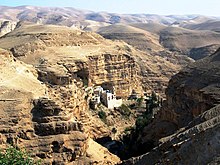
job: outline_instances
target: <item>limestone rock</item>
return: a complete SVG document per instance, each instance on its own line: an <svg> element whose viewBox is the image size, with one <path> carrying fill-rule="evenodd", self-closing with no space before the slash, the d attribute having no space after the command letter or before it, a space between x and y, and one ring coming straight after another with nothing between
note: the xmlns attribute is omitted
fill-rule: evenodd
<svg viewBox="0 0 220 165"><path fill-rule="evenodd" d="M13 21L5 20L0 20L0 37L12 31L16 28L17 23Z"/></svg>
<svg viewBox="0 0 220 165"><path fill-rule="evenodd" d="M39 70L40 77L46 79L54 84L61 83L59 79L56 80L52 78L63 76L64 81L68 81L68 76L71 75L73 79L80 82L76 79L80 79L84 85L101 85L110 89L114 87L118 96L124 97L128 97L131 93L134 90L141 95L145 91L154 90L158 93L164 96L164 90L170 77L180 69L182 65L175 64L160 57L151 55L137 50L131 46L121 41L113 41L107 40L97 34L74 29L73 28L61 27L50 25L44 25L22 24L21 26L0 40L0 47L10 50L13 54L13 55L26 63L36 66ZM14 40L13 44L10 40Z"/></svg>
<svg viewBox="0 0 220 165"><path fill-rule="evenodd" d="M85 98L86 94L84 90L77 87L73 82L67 86L61 85L52 85L44 84L37 79L37 71L32 67L16 59L8 52L4 50L0 50L0 110L0 147L3 149L11 145L27 150L33 158L42 160L42 164L76 164L81 162L90 164L96 160L86 154L88 147L92 147L88 138L88 131L81 119L80 113L88 111L88 104ZM116 163L121 160L118 157L111 154L106 152L102 152L103 161L110 162L114 159L115 164ZM101 130L97 135L104 134ZM102 146L98 146L101 150Z"/></svg>
<svg viewBox="0 0 220 165"><path fill-rule="evenodd" d="M152 140L157 143L157 147L142 156L130 159L123 164L200 164L219 164L219 153L220 149L219 136L220 116L219 101L220 96L219 89L219 85L220 77L219 73L220 63L220 49L217 52L209 56L190 65L181 71L170 80L169 85L166 91L167 99L155 119L153 123L146 127L140 138L142 143Z"/></svg>

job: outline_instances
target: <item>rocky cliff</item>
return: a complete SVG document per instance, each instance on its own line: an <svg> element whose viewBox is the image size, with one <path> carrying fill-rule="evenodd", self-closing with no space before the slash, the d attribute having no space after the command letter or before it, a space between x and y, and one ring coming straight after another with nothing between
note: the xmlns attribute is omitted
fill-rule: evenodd
<svg viewBox="0 0 220 165"><path fill-rule="evenodd" d="M219 73L220 63L220 49L216 53L196 62L193 64L187 67L174 76L172 78L166 91L166 95L167 99L153 122L145 128L139 139L143 145L150 141L155 141L156 147L148 153L125 162L125 164L215 164L219 164L219 154L220 149L219 140L219 131L220 117L219 100L220 96L219 89L219 83L220 77Z"/></svg>
<svg viewBox="0 0 220 165"><path fill-rule="evenodd" d="M219 68L218 58L219 54L219 50L216 53L212 55L205 59L188 66L176 75L172 77L169 83L169 87L168 87L166 92L167 100L164 105L158 117L166 120L171 121L176 124L179 128L184 127L191 121L196 117L205 111L213 107L219 103L218 83L220 77L218 72Z"/></svg>
<svg viewBox="0 0 220 165"><path fill-rule="evenodd" d="M17 22L5 20L0 20L0 37L12 31L16 28Z"/></svg>
<svg viewBox="0 0 220 165"><path fill-rule="evenodd" d="M95 139L110 136L112 135L112 128L122 131L128 125L119 112L108 111L107 124L101 121L97 113L92 113L89 109L88 103L90 96L90 90L92 86L100 85L107 89L111 89L115 91L117 96L127 98L134 90L141 95L145 91L155 89L157 92L162 94L170 76L174 74L180 67L169 62L158 56L155 57L137 50L124 42L107 40L97 34L66 27L47 25L20 24L15 30L1 37L0 42L0 47L6 49L12 53L14 57L4 58L9 61L4 63L1 75L2 85L8 87L11 92L6 99L4 94L3 99L7 104L3 105L3 115L7 118L2 118L1 123L10 123L10 118L22 118L20 114L26 115L25 121L15 123L20 129L12 127L12 130L4 130L11 126L3 125L2 138L2 145L9 144L15 145L21 148L26 148L32 152L34 157L42 158L46 164L66 162L66 164L76 162L91 163L95 162L99 164L116 163L120 161L119 158L113 155L92 140ZM21 103L25 108L21 107L14 96L21 91L22 92ZM22 108L11 111L10 105L12 105L10 101L17 101L13 106ZM93 152L93 147L101 148L97 153ZM20 125L27 125L28 129L20 127ZM9 68L13 70L10 72L5 70ZM27 98L22 99L27 94ZM5 114L9 113L9 117Z"/></svg>
<svg viewBox="0 0 220 165"><path fill-rule="evenodd" d="M4 50L0 50L0 109L1 107L0 116L0 144L1 148L5 148L11 145L27 150L33 158L42 160L42 164L66 164L70 163L75 164L90 164L95 162L98 164L114 164L120 161L120 159L110 153L105 149L89 138L88 130L81 120L83 114L87 113L88 107L87 99L85 99L86 93L83 89L78 86L77 81L69 83L67 86L60 84L53 86L46 82L37 80L39 75L33 67L22 62L16 59L8 52ZM91 151L92 148L98 146L100 150L95 153ZM103 128L101 128L99 134L104 134ZM56 82L57 79L52 79Z"/></svg>
<svg viewBox="0 0 220 165"><path fill-rule="evenodd" d="M114 87L118 96L125 97L129 96L133 90L140 94L148 90L154 90L163 95L165 87L170 77L180 69L180 65L169 62L158 56L156 57L146 53L137 50L123 42L106 40L98 34L65 27L37 25L27 24L29 25L22 25L16 30L0 39L0 47L10 50L15 57L29 64L35 65L42 71L41 66L50 70L50 75L55 70L59 70L60 73L67 73L77 77L83 81L84 85L101 85L104 87L112 89Z"/></svg>

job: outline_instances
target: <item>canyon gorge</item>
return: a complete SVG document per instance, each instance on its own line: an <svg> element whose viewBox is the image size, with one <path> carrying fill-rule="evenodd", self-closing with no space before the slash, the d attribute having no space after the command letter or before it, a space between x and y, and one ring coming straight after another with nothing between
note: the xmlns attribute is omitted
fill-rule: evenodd
<svg viewBox="0 0 220 165"><path fill-rule="evenodd" d="M219 104L220 58L219 40L220 36L218 31L209 27L207 21L207 29L195 29L198 18L187 17L183 20L169 16L165 17L159 16L153 18L146 15L140 19L140 15L120 15L104 13L94 13L90 11L82 11L70 8L49 8L25 6L17 8L1 7L0 16L0 147L3 151L10 145L22 150L27 150L32 158L46 165L85 164L126 164L148 165L155 164L220 164L220 132L219 128L220 116ZM114 109L109 109L100 103L96 108L91 108L90 100L94 95L93 89L98 86L113 92L117 98L123 100L122 106ZM139 117L146 113L147 99L151 93L155 93L160 103L155 114L144 124L142 130L138 132L128 131L137 129L137 122ZM129 139L128 146L123 138L126 134ZM195 24L191 24L188 20L194 20ZM107 138L107 143L103 143Z"/></svg>

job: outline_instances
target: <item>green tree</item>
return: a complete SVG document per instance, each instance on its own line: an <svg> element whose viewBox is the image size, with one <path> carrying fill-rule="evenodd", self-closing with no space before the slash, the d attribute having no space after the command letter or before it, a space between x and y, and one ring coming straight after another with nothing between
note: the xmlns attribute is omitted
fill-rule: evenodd
<svg viewBox="0 0 220 165"><path fill-rule="evenodd" d="M147 114L151 114L152 116L153 112L153 109L158 107L159 105L158 99L155 93L156 92L152 92L151 96L149 98L146 102L146 110Z"/></svg>
<svg viewBox="0 0 220 165"><path fill-rule="evenodd" d="M129 107L127 105L123 104L119 107L119 110L120 114L126 118L129 118L130 114L131 116L131 111Z"/></svg>
<svg viewBox="0 0 220 165"><path fill-rule="evenodd" d="M103 122L106 122L106 117L107 117L106 113L102 110L98 112L98 115L100 119L102 119Z"/></svg>
<svg viewBox="0 0 220 165"><path fill-rule="evenodd" d="M146 115L140 116L138 117L135 123L136 129L137 132L141 132L145 126L146 126L150 123L151 119L150 116L145 114Z"/></svg>
<svg viewBox="0 0 220 165"><path fill-rule="evenodd" d="M140 108L142 104L144 100L144 99L142 96L141 98L139 98L136 100L138 108L139 106Z"/></svg>
<svg viewBox="0 0 220 165"><path fill-rule="evenodd" d="M157 96L155 92L153 91L151 95L151 97L152 101L157 102Z"/></svg>

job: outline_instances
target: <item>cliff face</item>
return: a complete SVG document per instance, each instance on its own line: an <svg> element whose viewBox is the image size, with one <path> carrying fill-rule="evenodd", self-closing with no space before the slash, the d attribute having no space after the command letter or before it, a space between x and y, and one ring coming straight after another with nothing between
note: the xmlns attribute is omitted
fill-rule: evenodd
<svg viewBox="0 0 220 165"><path fill-rule="evenodd" d="M163 104L163 106L156 117L154 124L153 124L148 127L154 126L159 127L159 122L164 122L169 125L173 125L174 129L166 135L170 134L177 129L185 127L195 118L202 113L207 110L217 105L219 101L218 82L220 77L218 69L219 65L218 58L219 54L218 52L213 55L209 56L209 57L194 63L188 66L182 70L177 74L170 79L169 85L166 91L166 100ZM155 137L159 138L165 136L166 134L156 133L158 136ZM146 135L146 139L150 138L155 132L153 130L153 134L150 133ZM168 131L172 129L167 128ZM163 132L167 132L165 131L161 130ZM157 129L160 130L160 128Z"/></svg>
<svg viewBox="0 0 220 165"><path fill-rule="evenodd" d="M150 140L157 142L157 147L148 153L136 158L131 159L124 164L143 164L143 162L149 162L148 164L162 163L175 164L198 164L219 163L219 147L220 149L219 140L219 129L220 119L219 100L220 96L219 87L220 75L219 71L220 65L220 49L216 53L196 62L193 64L187 67L171 78L166 93L167 99L153 122L145 128L140 138L141 143L145 143Z"/></svg>
<svg viewBox="0 0 220 165"><path fill-rule="evenodd" d="M215 52L219 47L220 45L216 44L212 44L214 45L203 46L205 47L194 48L190 50L190 54L189 56L194 59L197 60L198 60L210 55L211 54L215 53Z"/></svg>
<svg viewBox="0 0 220 165"><path fill-rule="evenodd" d="M32 81L30 82L23 78L23 73L30 73L24 69L20 69L12 66L16 78L18 74L21 79L14 84L12 83L4 83L4 85L13 84L8 87L10 89L15 87L17 93L19 89L30 92L30 101L22 103L29 106L24 113L29 116L27 121L30 125L32 132L30 141L19 143L14 140L13 144L17 145L21 148L33 148L33 152L34 156L39 157L49 163L62 161L66 162L78 162L84 159L91 163L96 161L101 164L120 162L119 158L111 154L106 150L101 150L96 153L92 152L93 147L97 146L95 142L88 137L95 139L112 135L110 127L103 123L95 112L93 115L89 109L88 102L90 97L89 90L92 85L101 85L105 88L114 90L118 96L127 97L134 91L141 94L145 91L151 90L156 86L157 93L162 93L170 76L180 67L170 63L159 57L155 57L137 50L123 42L106 40L100 35L71 28L48 25L49 26L26 24L28 25L21 25L12 32L4 36L0 40L0 47L10 50L14 56L14 60L33 69L34 75L28 75L24 77L31 77L37 82L38 86L34 86ZM121 116L119 112L108 111L107 121L112 127L116 127L123 131L127 123ZM7 136L12 136L16 139L18 133L14 130L12 135L8 135L10 131L2 135L4 140L3 144L7 144ZM13 74L6 73L7 67L2 75L2 79L9 78L13 78ZM5 105L7 112L9 104ZM9 98L14 99L12 93ZM6 123L11 119L7 118ZM29 147L30 144L34 144L33 146Z"/></svg>
<svg viewBox="0 0 220 165"><path fill-rule="evenodd" d="M17 23L12 21L3 20L1 21L0 19L0 37L12 31L16 28Z"/></svg>
<svg viewBox="0 0 220 165"><path fill-rule="evenodd" d="M84 85L101 85L112 90L113 86L118 96L125 97L129 96L133 90L141 94L145 91L154 89L163 96L165 87L169 79L180 67L180 65L171 63L158 56L154 57L146 53L137 50L123 42L107 40L97 34L89 32L85 32L78 30L65 27L59 27L50 25L46 26L40 25L30 25L20 25L20 27L0 40L0 46L11 51L15 57L25 62L36 66L43 65L50 70L61 70L79 78L83 81Z"/></svg>
<svg viewBox="0 0 220 165"><path fill-rule="evenodd" d="M82 163L82 158L84 164L96 162L101 164L117 162L121 160L107 151L107 150L100 146L96 154L100 154L98 158L95 153L91 153L91 148L97 146L96 142L89 138L89 131L82 119L83 115L88 111L88 103L85 97L87 94L82 87L80 89L81 82L73 81L65 85L66 79L65 74L61 75L65 78L60 80L60 79L56 77L59 72L52 72L54 77L51 81L57 85L50 85L41 77L34 68L12 57L11 54L4 50L0 50L0 83L1 87L0 92L0 106L1 110L0 115L0 144L1 148L6 148L9 144L25 150L31 153L31 156L37 159L40 158L43 164L53 164ZM104 135L109 133L101 124L99 132L95 135ZM99 122L90 127L92 128L98 126ZM37 77L43 81L44 82L39 81Z"/></svg>
<svg viewBox="0 0 220 165"><path fill-rule="evenodd" d="M93 85L101 84L104 88L111 89L115 91L117 96L126 97L130 94L131 94L133 89L139 93L143 92L141 87L140 78L140 69L134 58L131 55L127 54L104 54L100 56L90 56L89 59L89 75L90 83Z"/></svg>
<svg viewBox="0 0 220 165"><path fill-rule="evenodd" d="M218 100L219 100L218 83L220 79L219 71L219 64L217 60L218 56L218 51L217 53L205 59L188 66L188 67L184 69L172 78L170 82L166 92L167 100L158 117L165 120L171 121L177 125L180 128L185 126L197 116L207 110L219 103Z"/></svg>

